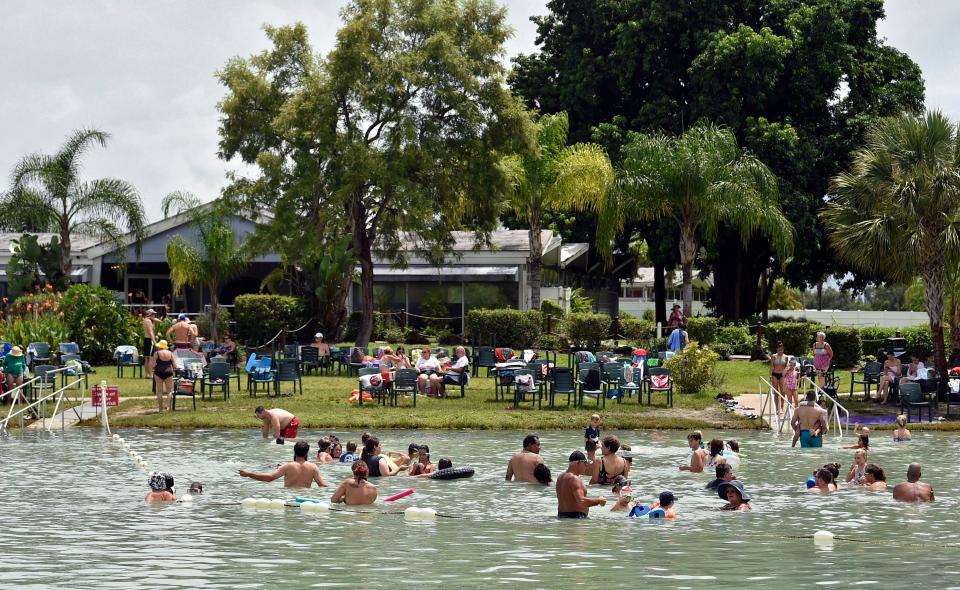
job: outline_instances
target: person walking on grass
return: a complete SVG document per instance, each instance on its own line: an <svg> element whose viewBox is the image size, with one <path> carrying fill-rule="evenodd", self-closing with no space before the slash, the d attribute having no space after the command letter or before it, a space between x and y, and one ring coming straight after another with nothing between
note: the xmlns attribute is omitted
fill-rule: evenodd
<svg viewBox="0 0 960 590"><path fill-rule="evenodd" d="M164 399L167 399L167 406L172 409L174 386L174 355L169 349L168 344L166 340L160 340L156 345L156 349L154 355L151 359L153 366L153 375L159 410L161 414L164 410Z"/></svg>

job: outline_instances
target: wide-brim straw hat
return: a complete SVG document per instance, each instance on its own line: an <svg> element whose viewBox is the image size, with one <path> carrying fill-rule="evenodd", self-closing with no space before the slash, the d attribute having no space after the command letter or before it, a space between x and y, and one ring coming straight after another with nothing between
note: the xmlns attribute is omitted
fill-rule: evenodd
<svg viewBox="0 0 960 590"><path fill-rule="evenodd" d="M157 342L156 347L159 349L163 350L167 350L169 347L168 342L165 340L161 340Z"/></svg>
<svg viewBox="0 0 960 590"><path fill-rule="evenodd" d="M23 352L20 346L15 346L11 349L10 353L13 357L14 356L18 357L23 355Z"/></svg>

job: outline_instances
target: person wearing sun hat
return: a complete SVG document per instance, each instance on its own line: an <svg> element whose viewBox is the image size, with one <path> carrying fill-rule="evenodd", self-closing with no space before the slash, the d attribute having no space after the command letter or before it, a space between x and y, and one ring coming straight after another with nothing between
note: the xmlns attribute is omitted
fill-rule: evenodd
<svg viewBox="0 0 960 590"><path fill-rule="evenodd" d="M718 496L722 499L727 500L728 503L721 508L721 510L728 511L749 511L752 509L749 503L751 499L749 494L746 491L742 482L738 480L732 480L721 483L718 487Z"/></svg>
<svg viewBox="0 0 960 590"><path fill-rule="evenodd" d="M14 346L8 354L3 357L3 372L6 377L8 389L18 386L23 384L26 371L26 360L21 346Z"/></svg>
<svg viewBox="0 0 960 590"><path fill-rule="evenodd" d="M172 502L176 501L176 496L168 489L167 484L168 475L163 473L156 472L152 472L147 480L151 491L146 495L145 500L147 503L166 502Z"/></svg>

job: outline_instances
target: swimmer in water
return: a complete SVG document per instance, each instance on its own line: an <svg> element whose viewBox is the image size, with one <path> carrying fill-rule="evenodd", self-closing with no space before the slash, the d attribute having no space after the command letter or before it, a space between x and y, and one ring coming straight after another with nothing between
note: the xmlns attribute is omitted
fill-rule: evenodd
<svg viewBox="0 0 960 590"><path fill-rule="evenodd" d="M701 448L702 438L702 433L699 431L694 431L688 435L687 440L689 446L692 450L689 460L689 464L679 466L679 470L699 473L703 472L707 456L707 451Z"/></svg>
<svg viewBox="0 0 960 590"><path fill-rule="evenodd" d="M587 459L594 462L596 451L598 447L601 435L601 430L600 423L601 419L600 415L595 413L590 418L590 422L584 433L585 449L587 452Z"/></svg>
<svg viewBox="0 0 960 590"><path fill-rule="evenodd" d="M318 453L315 460L319 463L327 463L332 462L335 460L329 452L332 443L327 436L318 440Z"/></svg>
<svg viewBox="0 0 960 590"><path fill-rule="evenodd" d="M452 469L453 465L452 461L448 458L441 458L437 464L437 469L438 471L446 469Z"/></svg>
<svg viewBox="0 0 960 590"><path fill-rule="evenodd" d="M834 481L833 473L828 469L822 468L816 472L816 482L814 486L807 489L807 493L829 493L837 491L837 487Z"/></svg>
<svg viewBox="0 0 960 590"><path fill-rule="evenodd" d="M869 434L865 432L861 432L858 436L856 443L854 444L841 447L843 449L856 449L869 450Z"/></svg>
<svg viewBox="0 0 960 590"><path fill-rule="evenodd" d="M893 442L908 442L912 440L912 435L909 429L906 428L907 418L905 415L899 415L896 420L896 429L893 436Z"/></svg>
<svg viewBox="0 0 960 590"><path fill-rule="evenodd" d="M868 489L878 491L883 491L887 489L887 484L884 470L876 464L868 463L865 467L865 474L860 485Z"/></svg>
<svg viewBox="0 0 960 590"><path fill-rule="evenodd" d="M263 422L262 433L263 439L268 439L272 430L277 443L282 444L286 438L296 438L298 433L299 420L296 416L289 412L280 408L266 409L262 406L258 406L255 410L255 416Z"/></svg>
<svg viewBox="0 0 960 590"><path fill-rule="evenodd" d="M575 451L569 456L568 469L560 475L556 483L556 491L558 502L558 518L575 519L584 519L588 517L590 507L606 505L606 499L602 496L591 498L586 495L587 489L580 477L586 474L589 467L586 457L581 451Z"/></svg>
<svg viewBox="0 0 960 590"><path fill-rule="evenodd" d="M378 494L376 486L368 481L369 470L365 462L359 461L352 465L353 477L345 480L341 483L332 495L331 502L335 504L343 503L347 505L369 505L374 503Z"/></svg>
<svg viewBox="0 0 960 590"><path fill-rule="evenodd" d="M846 481L854 485L861 485L865 473L865 469L867 461L867 451L864 449L857 449L854 454L855 462L851 466L846 478Z"/></svg>
<svg viewBox="0 0 960 590"><path fill-rule="evenodd" d="M536 465L544 462L539 453L541 448L540 440L538 436L533 434L528 434L523 441L523 450L515 454L509 461L505 477L505 481L514 481L532 483L539 483L533 473Z"/></svg>
<svg viewBox="0 0 960 590"><path fill-rule="evenodd" d="M148 480L148 483L151 491L145 496L145 503L153 503L176 502L176 496L167 488L167 474L152 472Z"/></svg>
<svg viewBox="0 0 960 590"><path fill-rule="evenodd" d="M418 450L417 456L418 462L411 465L409 469L409 475L414 476L427 476L436 471L436 465L430 462L430 453L428 445L421 445Z"/></svg>
<svg viewBox="0 0 960 590"><path fill-rule="evenodd" d="M921 470L921 465L918 463L912 463L908 466L907 475L907 481L898 484L894 487L893 494L893 498L898 501L905 502L933 502L935 499L933 490L931 485L920 481L922 475Z"/></svg>
<svg viewBox="0 0 960 590"><path fill-rule="evenodd" d="M294 447L294 460L280 466L270 474L261 474L240 470L238 475L269 483L283 476L285 488L309 488L315 482L320 487L327 487L317 465L308 461L309 444L303 441L298 441Z"/></svg>
<svg viewBox="0 0 960 590"><path fill-rule="evenodd" d="M388 451L384 454L394 461L397 466L400 470L408 469L418 461L417 456L420 446L416 443L410 443L408 446L408 452L407 454L397 451Z"/></svg>
<svg viewBox="0 0 960 590"><path fill-rule="evenodd" d="M536 465L534 469L534 476L538 482L544 485L549 485L553 484L552 475L550 470L545 464L541 463Z"/></svg>
<svg viewBox="0 0 960 590"><path fill-rule="evenodd" d="M750 511L752 508L749 503L751 499L749 495L744 488L743 484L738 480L725 482L718 487L718 496L723 499L727 500L727 504L719 509L723 511Z"/></svg>
<svg viewBox="0 0 960 590"><path fill-rule="evenodd" d="M724 462L715 466L715 479L707 484L706 484L705 489L712 491L717 490L722 483L736 479L732 467L729 463Z"/></svg>

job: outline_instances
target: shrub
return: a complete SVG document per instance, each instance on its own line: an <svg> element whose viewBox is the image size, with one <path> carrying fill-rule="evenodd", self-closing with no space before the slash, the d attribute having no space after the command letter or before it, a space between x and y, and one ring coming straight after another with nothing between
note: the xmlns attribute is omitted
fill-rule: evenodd
<svg viewBox="0 0 960 590"><path fill-rule="evenodd" d="M683 393L695 394L701 392L709 384L717 380L716 372L716 364L720 358L718 354L709 348L699 346L696 342L691 340L689 344L665 363L665 367L670 370L674 385Z"/></svg>
<svg viewBox="0 0 960 590"><path fill-rule="evenodd" d="M410 328L406 332L404 339L405 344L410 345L426 345L430 344L429 338L424 334L414 329Z"/></svg>
<svg viewBox="0 0 960 590"><path fill-rule="evenodd" d="M452 332L448 330L444 333L439 335L438 340L438 344L446 346L458 346L462 344L463 340L461 336Z"/></svg>
<svg viewBox="0 0 960 590"><path fill-rule="evenodd" d="M567 335L574 347L583 347L595 349L600 346L600 342L608 337L612 321L608 315L588 313L571 313L566 321Z"/></svg>
<svg viewBox="0 0 960 590"><path fill-rule="evenodd" d="M556 334L542 334L536 341L534 344L534 348L538 350L561 351L569 350L569 342L565 336Z"/></svg>
<svg viewBox="0 0 960 590"><path fill-rule="evenodd" d="M914 326L901 330L903 336L907 342L907 349L910 355L916 354L922 358L931 358L934 352L934 349L931 329L927 326Z"/></svg>
<svg viewBox="0 0 960 590"><path fill-rule="evenodd" d="M755 335L751 333L750 328L740 325L729 325L720 327L717 331L715 339L715 344L723 344L728 345L731 349L731 354L742 355L751 354L756 340Z"/></svg>
<svg viewBox="0 0 960 590"><path fill-rule="evenodd" d="M655 313L653 309L645 309L642 315L642 319L647 320L652 322L655 321Z"/></svg>
<svg viewBox="0 0 960 590"><path fill-rule="evenodd" d="M549 314L555 319L562 319L565 315L563 307L549 298L541 301L541 311L545 316Z"/></svg>
<svg viewBox="0 0 960 590"><path fill-rule="evenodd" d="M108 364L113 362L113 352L117 346L133 344L139 348L142 337L142 331L139 319L129 313L122 303L115 298L113 292L99 285L75 284L62 294L61 307L64 313L63 322L67 330L69 341L77 342L84 360L96 364ZM56 352L59 343L50 342Z"/></svg>
<svg viewBox="0 0 960 590"><path fill-rule="evenodd" d="M620 325L620 334L625 338L632 341L643 341L655 337L656 333L656 327L654 322L650 321L632 318L624 319L621 316Z"/></svg>
<svg viewBox="0 0 960 590"><path fill-rule="evenodd" d="M381 340L391 343L398 343L403 341L404 337L404 332L399 327L393 326L388 328L384 329Z"/></svg>
<svg viewBox="0 0 960 590"><path fill-rule="evenodd" d="M863 352L872 355L876 356L879 350L883 348L885 339L891 337L895 336L896 329L883 327L864 327L859 329L862 348Z"/></svg>
<svg viewBox="0 0 960 590"><path fill-rule="evenodd" d="M826 339L832 349L834 354L833 361L836 367L841 369L845 369L856 366L859 362L862 355L862 346L860 332L857 328L837 326L825 329Z"/></svg>
<svg viewBox="0 0 960 590"><path fill-rule="evenodd" d="M733 347L729 344L722 342L716 342L709 347L716 352L720 357L723 361L729 360L730 356L734 354Z"/></svg>
<svg viewBox="0 0 960 590"><path fill-rule="evenodd" d="M571 292L570 307L570 313L591 313L593 309L593 302L591 298L585 294L582 288L576 288Z"/></svg>
<svg viewBox="0 0 960 590"><path fill-rule="evenodd" d="M475 309L469 311L466 319L468 335L472 342L485 345L495 343L499 347L509 347L518 349L531 348L542 332L541 326L542 318L541 312L535 310L491 309Z"/></svg>
<svg viewBox="0 0 960 590"><path fill-rule="evenodd" d="M299 328L305 321L305 308L302 300L291 296L253 294L255 295L239 295L235 300L236 327L238 339L249 344L266 342L272 338L281 330L293 330Z"/></svg>
<svg viewBox="0 0 960 590"><path fill-rule="evenodd" d="M772 352L776 351L777 342L783 342L786 354L801 356L807 356L810 351L813 335L823 327L819 324L800 322L772 322L764 327L765 335L769 344L767 349Z"/></svg>
<svg viewBox="0 0 960 590"><path fill-rule="evenodd" d="M713 317L692 317L687 319L687 329L689 340L698 342L704 345L709 345L714 342L719 323L717 319Z"/></svg>

